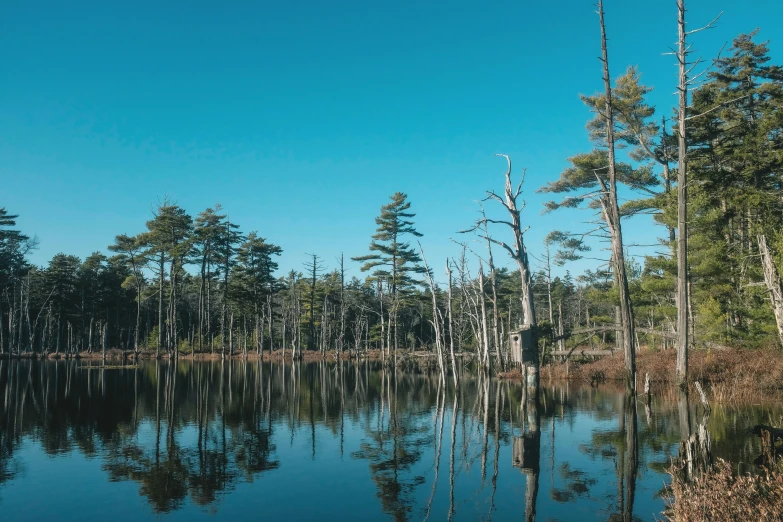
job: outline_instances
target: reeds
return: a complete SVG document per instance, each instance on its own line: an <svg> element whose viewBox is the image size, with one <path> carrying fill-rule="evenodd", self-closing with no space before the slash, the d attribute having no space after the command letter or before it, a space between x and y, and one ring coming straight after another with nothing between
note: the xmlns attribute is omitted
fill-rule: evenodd
<svg viewBox="0 0 783 522"><path fill-rule="evenodd" d="M668 509L664 514L668 520L675 522L728 521L757 521L762 522L783 520L783 472L780 468L771 470L764 469L760 474L734 474L729 462L719 459L713 467L690 482L685 482L674 467L668 471L672 477L670 504Z"/></svg>
<svg viewBox="0 0 783 522"><path fill-rule="evenodd" d="M703 384L710 400L723 403L742 402L767 398L776 399L783 395L783 359L779 350L767 349L739 349L735 350L704 350L692 351L689 357L689 382L699 381ZM618 353L592 362L577 363L572 361L567 373L565 364L555 363L541 372L541 377L555 380L569 379L591 383L605 381L621 381L624 377L624 363L622 354ZM643 351L637 355L637 377L641 383L648 373L653 383L670 384L675 381L675 350L662 351Z"/></svg>

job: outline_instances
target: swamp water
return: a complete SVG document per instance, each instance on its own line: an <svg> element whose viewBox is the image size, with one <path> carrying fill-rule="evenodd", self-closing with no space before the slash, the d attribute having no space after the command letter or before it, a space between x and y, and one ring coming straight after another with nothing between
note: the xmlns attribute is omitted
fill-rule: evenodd
<svg viewBox="0 0 783 522"><path fill-rule="evenodd" d="M234 520L519 520L661 520L670 459L677 454L682 432L702 419L701 408L673 398L654 397L649 410L642 401L627 401L622 389L606 386L542 385L537 412L528 410L519 385L465 373L455 394L451 380L442 388L437 374L383 371L378 363L317 363L285 364L237 360L204 362L143 362L139 367L100 369L85 361L1 361L0 366L0 509L3 520ZM750 468L760 452L760 441L747 433L751 425L778 421L783 415L782 406L715 407L707 420L714 455Z"/></svg>

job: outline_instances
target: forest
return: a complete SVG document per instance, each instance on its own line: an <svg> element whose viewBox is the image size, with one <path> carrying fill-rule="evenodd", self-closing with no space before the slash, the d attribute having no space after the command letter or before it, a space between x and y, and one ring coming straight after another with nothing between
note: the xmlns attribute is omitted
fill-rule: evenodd
<svg viewBox="0 0 783 522"><path fill-rule="evenodd" d="M18 228L12 202L0 210L0 354L70 356L119 349L132 353L173 356L190 354L259 355L276 350L293 359L309 353L358 355L371 352L395 360L399 352L427 351L438 355L441 366L454 365L454 357L471 356L489 367L504 368L509 360L508 334L521 327L532 327L545 362L552 352L580 346L617 349L623 351L633 374L633 353L643 347L678 350L678 375L686 375L689 346L769 347L783 343L783 96L783 68L773 63L767 45L753 33L740 35L699 74L695 74L684 27L684 7L680 14L678 107L653 107L645 100L652 87L641 83L639 70L631 66L612 81L601 7L603 90L581 99L596 115L585 125L594 147L567 158L570 166L543 187L524 187L553 196L543 211L555 213L561 208L583 208L591 233L553 230L542 245L525 244L525 230L541 209L525 209L519 198L522 186L508 157L505 184L497 173L480 173L488 180L482 219L454 224L464 242L461 256L428 265L414 216L418 202L397 191L381 208L367 252L348 252L332 267L316 253L302 261L302 269L279 274L275 230L245 231L220 205L194 212L167 198L158 202L153 218L83 259L62 252L41 267L28 262L37 240ZM660 255L630 256L622 238L622 223L646 214L657 224L642 241L661 244ZM582 257L601 242L610 244L608 261L574 276L568 271L569 263ZM350 263L358 263L363 278L345 276ZM511 259L519 270L500 267Z"/></svg>

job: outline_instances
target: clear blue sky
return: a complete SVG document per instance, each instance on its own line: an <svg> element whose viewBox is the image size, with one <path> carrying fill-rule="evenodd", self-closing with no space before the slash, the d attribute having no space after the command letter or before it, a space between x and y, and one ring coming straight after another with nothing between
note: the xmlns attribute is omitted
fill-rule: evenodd
<svg viewBox="0 0 783 522"><path fill-rule="evenodd" d="M20 215L19 227L41 240L31 260L42 265L58 251L83 257L110 244L117 233L140 233L157 200L167 194L194 214L219 202L245 232L255 230L284 249L280 267L301 269L307 251L320 254L330 267L342 251L347 257L365 254L379 209L394 191L408 192L430 265L440 268L458 250L449 240L475 218L475 203L489 187L501 190L505 163L493 153L510 153L516 169L527 167L525 220L532 225L527 237L531 253L538 254L543 237L554 228L577 230L588 216L575 212L540 215L543 197L532 192L561 173L569 156L589 149L584 126L590 115L577 96L601 89L599 24L592 0L539 2L313 1L63 2L7 0L0 7L0 205ZM606 0L611 72L615 78L629 65L639 65L644 82L657 88L651 99L666 115L674 102L675 58L661 55L677 40L675 0L640 2ZM696 28L725 10L718 27L692 39L700 54L709 59L732 37L760 26L760 40L769 40L774 61L783 63L783 2L776 0L688 0L690 28ZM644 222L627 226L629 241L650 242L657 231Z"/></svg>

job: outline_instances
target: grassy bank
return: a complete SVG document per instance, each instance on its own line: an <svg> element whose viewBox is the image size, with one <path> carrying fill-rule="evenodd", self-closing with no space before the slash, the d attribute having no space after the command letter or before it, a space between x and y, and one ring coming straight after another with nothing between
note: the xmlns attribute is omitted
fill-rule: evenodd
<svg viewBox="0 0 783 522"><path fill-rule="evenodd" d="M783 393L783 355L779 350L765 349L744 349L740 350L702 350L692 351L689 357L689 382L699 381L704 386L710 400L718 402L731 402L768 397L779 398ZM624 360L622 352L590 362L571 362L567 365L558 363L545 366L541 371L541 379L563 380L567 379L592 383L608 381L622 381L624 374ZM637 369L638 389L642 389L645 375L649 375L651 382L658 384L674 384L676 351L643 351L637 355Z"/></svg>
<svg viewBox="0 0 783 522"><path fill-rule="evenodd" d="M675 470L670 470L672 477L672 497L669 509L665 514L668 519L675 522L740 521L751 521L770 522L783 520L783 468L765 470L756 475L738 475L733 472L732 467L727 461L719 460L711 469L689 483L684 482Z"/></svg>
<svg viewBox="0 0 783 522"><path fill-rule="evenodd" d="M102 351L82 352L74 354L35 354L31 353L11 354L0 354L0 358L23 359L64 359L68 358L90 360L101 360L105 358L108 361L137 360L133 350L110 349L106 351L105 356ZM184 360L206 360L237 359L258 360L260 355L255 352L249 352L245 355L241 352L228 353L224 355L219 351L212 352L197 353L179 352L178 357ZM338 355L334 350L325 352L302 350L300 359L305 361L328 360L334 361L340 359L345 360L356 359L357 355L354 351L346 351ZM260 357L265 361L291 360L291 351L277 350L273 351L265 351ZM141 351L138 355L138 360L171 359L171 353L162 351L158 357L154 352ZM381 359L380 351L376 350L361 351L359 358L372 360Z"/></svg>

